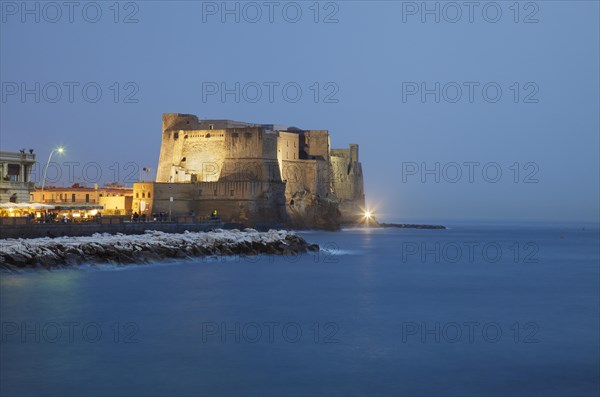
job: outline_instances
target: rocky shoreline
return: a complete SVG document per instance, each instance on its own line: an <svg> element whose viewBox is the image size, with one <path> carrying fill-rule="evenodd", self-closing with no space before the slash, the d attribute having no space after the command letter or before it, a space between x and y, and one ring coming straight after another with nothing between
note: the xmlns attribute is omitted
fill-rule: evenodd
<svg viewBox="0 0 600 397"><path fill-rule="evenodd" d="M86 237L72 237L0 240L0 271L10 272L22 269L49 269L69 267L84 264L138 264L155 262L167 259L180 259L200 257L238 255L243 256L252 256L261 254L280 255L295 255L320 250L318 245L309 243L301 237L291 232L271 230L267 232L259 232L253 229L237 230L223 230L219 229L211 232L187 232L179 234L172 234L156 231L148 231L141 235L122 235L97 234Z"/></svg>

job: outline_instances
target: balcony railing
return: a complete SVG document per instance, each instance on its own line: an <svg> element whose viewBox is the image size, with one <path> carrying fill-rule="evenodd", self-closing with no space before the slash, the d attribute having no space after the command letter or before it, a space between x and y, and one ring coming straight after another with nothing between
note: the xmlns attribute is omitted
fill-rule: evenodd
<svg viewBox="0 0 600 397"><path fill-rule="evenodd" d="M97 204L96 200L92 199L88 201L87 201L83 199L78 199L74 201L73 202L71 198L65 199L61 199L57 198L53 199L49 198L42 201L46 204L54 204L58 205L63 204L87 204L92 205Z"/></svg>

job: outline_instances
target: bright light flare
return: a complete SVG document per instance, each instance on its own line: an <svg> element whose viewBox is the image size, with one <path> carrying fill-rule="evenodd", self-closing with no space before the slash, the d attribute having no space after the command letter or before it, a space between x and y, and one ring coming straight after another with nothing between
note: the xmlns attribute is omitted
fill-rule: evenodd
<svg viewBox="0 0 600 397"><path fill-rule="evenodd" d="M378 206L371 206L367 207L361 207L359 213L357 210L357 220L356 218L357 223L362 225L366 227L377 226L378 224L377 220L378 210Z"/></svg>

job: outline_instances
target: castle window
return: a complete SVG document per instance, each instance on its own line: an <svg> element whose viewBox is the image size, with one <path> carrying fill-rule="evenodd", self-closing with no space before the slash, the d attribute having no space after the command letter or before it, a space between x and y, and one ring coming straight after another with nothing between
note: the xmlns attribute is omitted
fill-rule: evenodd
<svg viewBox="0 0 600 397"><path fill-rule="evenodd" d="M142 192L142 198L145 198L145 192Z"/></svg>
<svg viewBox="0 0 600 397"><path fill-rule="evenodd" d="M71 198L73 203L76 202L76 194L72 194L72 197Z"/></svg>
<svg viewBox="0 0 600 397"><path fill-rule="evenodd" d="M86 193L85 198L86 203L89 203L90 201L90 196L91 195L87 194Z"/></svg>
<svg viewBox="0 0 600 397"><path fill-rule="evenodd" d="M206 133L206 138L210 138L211 136L211 135L209 132L207 135Z"/></svg>
<svg viewBox="0 0 600 397"><path fill-rule="evenodd" d="M214 189L214 196L217 196L217 189Z"/></svg>
<svg viewBox="0 0 600 397"><path fill-rule="evenodd" d="M150 198L151 198L151 194L149 191L147 197Z"/></svg>
<svg viewBox="0 0 600 397"><path fill-rule="evenodd" d="M239 136L239 134L235 132L231 134L233 138L238 138Z"/></svg>
<svg viewBox="0 0 600 397"><path fill-rule="evenodd" d="M139 198L139 192L136 193L136 198Z"/></svg>
<svg viewBox="0 0 600 397"><path fill-rule="evenodd" d="M214 124L209 124L209 130L214 130Z"/></svg>
<svg viewBox="0 0 600 397"><path fill-rule="evenodd" d="M186 157L183 157L181 161L181 162L185 162L186 161Z"/></svg>
<svg viewBox="0 0 600 397"><path fill-rule="evenodd" d="M230 190L230 196L233 197L234 195L234 190Z"/></svg>
<svg viewBox="0 0 600 397"><path fill-rule="evenodd" d="M186 135L185 134L184 139L188 139L188 135Z"/></svg>
<svg viewBox="0 0 600 397"><path fill-rule="evenodd" d="M177 133L176 131L173 135L173 137L176 141L178 139L179 135L178 131Z"/></svg>

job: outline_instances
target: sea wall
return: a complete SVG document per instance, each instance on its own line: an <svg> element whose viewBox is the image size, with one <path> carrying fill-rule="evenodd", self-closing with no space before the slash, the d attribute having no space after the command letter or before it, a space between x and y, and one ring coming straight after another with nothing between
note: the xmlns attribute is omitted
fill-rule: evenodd
<svg viewBox="0 0 600 397"><path fill-rule="evenodd" d="M176 222L124 222L118 218L112 219L105 217L101 222L110 221L115 221L112 223L97 223L93 222L85 223L48 223L42 224L29 222L26 218L7 218L14 223L8 225L5 221L6 218L2 218L0 230L0 246L6 243L3 239L34 238L48 237L79 236L90 236L97 233L124 234L142 234L149 229L170 233L182 233L186 231L193 231L197 232L213 230L224 226L221 222L215 221L192 222L192 217L179 217Z"/></svg>

